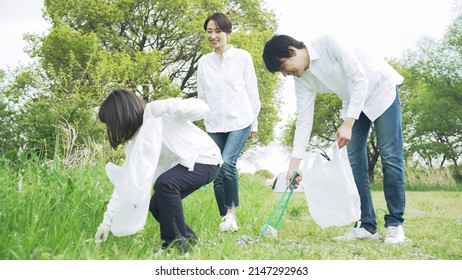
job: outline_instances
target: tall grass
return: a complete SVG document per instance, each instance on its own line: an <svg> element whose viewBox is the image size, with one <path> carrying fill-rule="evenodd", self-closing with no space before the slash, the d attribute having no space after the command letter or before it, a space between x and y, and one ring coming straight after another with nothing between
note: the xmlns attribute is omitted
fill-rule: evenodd
<svg viewBox="0 0 462 280"><path fill-rule="evenodd" d="M196 191L184 200L185 218L200 238L200 242L191 250L190 259L252 259L444 259L462 259L462 239L460 233L462 218L460 207L462 203L462 193L446 191L408 192L405 228L409 242L400 246L386 246L381 242L368 242L336 243L331 238L344 233L347 227L334 227L322 230L312 221L303 193L294 193L279 229L278 238L259 237L260 232L281 195L272 191L270 186L263 185L259 178L249 174L241 174L239 179L241 206L236 212L240 229L235 233L222 233L217 229L220 221L212 186ZM0 259L68 259L72 260L89 259L161 259L184 258L174 254L157 256L153 255L161 246L158 223L150 216L144 230L132 236L118 238L111 235L107 242L97 245L92 238L101 220L113 188L103 170L107 159L91 163L82 163L68 166L52 161L46 164L37 156L31 154L13 166L7 159L0 159L0 221L2 225L0 235ZM387 210L382 191L373 191L379 226L379 235L384 236L383 217Z"/></svg>
<svg viewBox="0 0 462 280"><path fill-rule="evenodd" d="M451 169L447 167L439 168L422 168L418 169L407 167L406 170L406 178L407 182L408 190L418 190L422 191L430 189L446 190L453 191L455 190L462 191L461 184L458 184L454 177L454 173Z"/></svg>

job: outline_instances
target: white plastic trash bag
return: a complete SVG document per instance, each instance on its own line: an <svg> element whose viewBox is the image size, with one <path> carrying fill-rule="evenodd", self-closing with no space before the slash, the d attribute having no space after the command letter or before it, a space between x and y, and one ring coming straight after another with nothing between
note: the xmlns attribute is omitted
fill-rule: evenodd
<svg viewBox="0 0 462 280"><path fill-rule="evenodd" d="M322 161L322 155L317 153L312 167L310 169L305 163L303 167L304 180L304 189L309 210L315 222L322 228L326 228L330 226L344 226L359 220L361 215L360 204L360 199L348 158L346 146L339 150L336 140L332 146L332 157L330 161Z"/></svg>

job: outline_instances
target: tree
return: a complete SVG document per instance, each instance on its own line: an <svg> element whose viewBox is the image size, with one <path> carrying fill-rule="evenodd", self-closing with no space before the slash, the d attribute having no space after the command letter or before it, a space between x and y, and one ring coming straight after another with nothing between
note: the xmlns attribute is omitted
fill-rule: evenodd
<svg viewBox="0 0 462 280"><path fill-rule="evenodd" d="M26 97L21 124L30 148L41 149L46 142L52 152L57 130L61 123L69 124L78 131L77 143L85 144L87 138L100 139L104 134L95 114L100 103L110 89L122 86L136 92L147 101L172 97L190 97L195 95L197 62L202 55L211 51L210 45L206 42L202 25L209 13L221 10L229 15L235 26L235 31L230 42L249 51L254 59L262 102L262 111L259 117L260 131L257 135L259 143L268 144L273 138L274 124L278 121L275 104L278 83L277 78L262 70L261 50L265 41L271 37L277 28L274 14L261 8L261 0L232 1L204 0L77 0L71 1L45 0L45 17L53 26L45 36L27 35L30 56L38 58L39 67L31 70L34 77L26 87L40 86L32 96ZM31 95L24 90L23 95Z"/></svg>
<svg viewBox="0 0 462 280"><path fill-rule="evenodd" d="M455 176L459 181L462 177L459 165L462 155L462 42L460 38L461 26L460 17L451 25L445 37L440 41L425 37L420 40L417 51L409 52L406 57L405 63L409 70L407 78L410 82L411 88L416 92L410 97L408 108L412 115L412 129L408 136L409 150L413 153L419 155L431 168L436 161L442 167L448 160L454 167Z"/></svg>
<svg viewBox="0 0 462 280"><path fill-rule="evenodd" d="M313 121L313 125L310 143L307 143L308 149L315 147L326 147L330 145L330 142L334 140L335 133L341 124L340 112L342 104L341 100L333 94L316 94L315 107ZM283 144L288 147L292 146L295 130L296 117L292 120L290 120L284 134Z"/></svg>

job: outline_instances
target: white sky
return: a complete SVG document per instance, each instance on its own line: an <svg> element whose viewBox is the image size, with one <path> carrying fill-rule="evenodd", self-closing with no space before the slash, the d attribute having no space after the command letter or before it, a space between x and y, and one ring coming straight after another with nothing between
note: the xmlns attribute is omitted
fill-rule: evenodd
<svg viewBox="0 0 462 280"><path fill-rule="evenodd" d="M341 35L368 49L389 58L394 57L399 58L406 49L415 49L417 40L425 35L438 39L444 34L453 17L451 10L454 0L278 0L265 0L268 8L273 9L279 19L279 33L289 35L301 40L325 32ZM43 0L0 0L0 69L14 68L20 63L26 63L30 60L23 50L26 45L23 39L23 33L32 33L41 34L47 31L49 25L42 17ZM284 170L288 159L288 153L276 143L268 147L259 148L241 159L237 166L244 172L253 172L264 167L275 174ZM292 78L286 78L284 94L287 106L283 108L281 117L285 119L293 114L294 98L292 86L293 82Z"/></svg>
<svg viewBox="0 0 462 280"><path fill-rule="evenodd" d="M415 47L418 39L425 35L439 39L445 31L452 18L451 7L455 0L310 0L265 0L269 8L273 9L279 18L280 29L278 33L299 37L311 36L323 32L327 32L340 34L370 49L387 57L399 57L404 50ZM24 33L36 33L41 34L46 31L49 26L42 17L43 0L0 0L0 36L1 40L0 49L0 68L4 69L8 66L13 67L17 66L19 62L28 62L28 56L22 51L26 45L22 37Z"/></svg>
<svg viewBox="0 0 462 280"><path fill-rule="evenodd" d="M23 52L23 50L26 46L26 41L25 43L22 36L26 33L34 33L41 34L46 31L49 26L47 22L42 17L43 0L0 0L0 38L1 42L0 47L0 69L7 69L8 66L14 68L21 62L25 63L29 61L28 55Z"/></svg>
<svg viewBox="0 0 462 280"><path fill-rule="evenodd" d="M425 35L439 39L446 30L452 19L451 8L455 0L326 0L265 0L269 8L273 9L279 19L279 33L289 35L295 38L308 37L326 32L341 35L377 53L387 57L400 57L403 51L410 48L415 48L417 40Z"/></svg>

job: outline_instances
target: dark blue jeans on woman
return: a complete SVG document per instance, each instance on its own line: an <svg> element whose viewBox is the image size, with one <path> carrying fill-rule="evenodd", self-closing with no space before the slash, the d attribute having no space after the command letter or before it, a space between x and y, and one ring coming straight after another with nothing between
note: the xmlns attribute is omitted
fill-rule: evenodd
<svg viewBox="0 0 462 280"><path fill-rule="evenodd" d="M243 129L224 133L208 133L220 149L222 157L224 162L217 177L214 181L214 191L219 210L220 216L225 216L227 212L227 208L239 208L238 181L236 167L237 160L249 136L250 130L250 126Z"/></svg>
<svg viewBox="0 0 462 280"><path fill-rule="evenodd" d="M182 199L186 197L193 192L202 186L211 182L217 176L219 169L219 165L209 165L196 163L193 171L188 171L188 168L179 164L166 171L158 177L154 185L154 193L151 199L149 209L153 216L160 224L161 238L164 242L161 247L164 249L170 246L175 246L184 249L184 253L188 252L188 241L196 241L197 237L193 230L185 223L182 203Z"/></svg>
<svg viewBox="0 0 462 280"><path fill-rule="evenodd" d="M385 220L385 227L401 225L405 219L403 218L405 207L405 182L403 152L402 129L402 114L398 86L396 89L396 97L392 105L378 118L373 123L375 128L383 172L383 188L388 211L384 218ZM367 140L372 123L362 112L359 118L353 125L351 141L348 145L348 155L360 197L361 205L361 227L373 234L377 231L376 215L374 210L370 187L368 169Z"/></svg>

